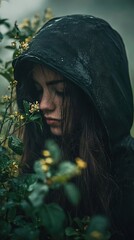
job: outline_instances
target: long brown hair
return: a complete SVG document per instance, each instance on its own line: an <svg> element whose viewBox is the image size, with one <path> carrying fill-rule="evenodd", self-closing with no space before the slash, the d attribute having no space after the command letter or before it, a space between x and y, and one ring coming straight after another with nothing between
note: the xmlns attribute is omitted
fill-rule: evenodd
<svg viewBox="0 0 134 240"><path fill-rule="evenodd" d="M45 141L49 138L54 138L59 144L62 150L64 158L67 158L73 161L75 157L80 157L87 162L88 167L84 170L82 175L74 179L75 183L80 190L81 194L81 202L74 210L65 199L62 193L60 194L52 194L49 199L50 200L59 202L62 206L70 211L74 215L81 215L79 216L92 215L98 213L106 213L108 212L111 193L109 192L111 181L110 174L110 153L107 139L107 135L100 118L94 106L89 97L79 87L75 85L69 80L65 78L65 89L64 93L62 115L63 113L63 133L61 137L55 138L50 132L49 128L43 119L43 131L40 130L38 125L31 123L26 126L24 132L24 154L21 161L24 163L24 171L32 171L34 161L40 157ZM25 78L20 80L17 87L17 96L19 108L24 111L22 102L24 99L31 102L37 100L38 98L32 79L32 71L29 72Z"/></svg>
<svg viewBox="0 0 134 240"><path fill-rule="evenodd" d="M63 114L65 121L63 128L63 146L64 152L72 161L78 156L87 162L88 167L86 168L81 176L75 179L75 182L79 188L82 194L81 203L81 210L83 216L90 213L91 215L97 213L97 212L108 213L109 206L112 189L113 182L110 173L110 161L111 157L109 147L107 134L105 129L93 103L92 102L89 96L87 96L82 89L72 83L68 79L66 86L65 91L67 91L67 100L65 99Z"/></svg>

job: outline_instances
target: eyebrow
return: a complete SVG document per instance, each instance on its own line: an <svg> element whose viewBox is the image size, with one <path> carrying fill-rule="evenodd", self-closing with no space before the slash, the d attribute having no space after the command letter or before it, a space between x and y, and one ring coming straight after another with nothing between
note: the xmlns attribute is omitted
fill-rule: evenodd
<svg viewBox="0 0 134 240"><path fill-rule="evenodd" d="M52 80L48 82L45 83L48 85L48 86L53 85L64 82L64 80ZM35 83L39 84L37 80L35 79L33 79Z"/></svg>
<svg viewBox="0 0 134 240"><path fill-rule="evenodd" d="M45 83L49 86L50 85L52 85L64 82L64 80L53 80Z"/></svg>

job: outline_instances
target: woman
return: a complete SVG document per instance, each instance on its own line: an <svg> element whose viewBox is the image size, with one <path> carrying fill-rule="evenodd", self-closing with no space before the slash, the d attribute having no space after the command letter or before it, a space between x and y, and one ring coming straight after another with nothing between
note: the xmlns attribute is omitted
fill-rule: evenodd
<svg viewBox="0 0 134 240"><path fill-rule="evenodd" d="M64 158L68 158L73 161L74 158L78 156L87 161L88 167L81 176L74 180L82 193L81 201L79 205L76 209L71 209L71 214L75 216L80 216L91 215L100 213L106 214L110 217L113 227L113 239L133 239L134 236L133 231L134 209L133 205L134 195L133 183L134 177L134 166L133 162L134 158L134 139L129 135L133 120L133 102L129 76L127 59L124 45L121 37L106 21L92 16L84 15L69 15L55 18L47 22L37 33L31 42L28 49L13 62L15 79L18 81L17 88L18 107L23 111L23 100L25 99L31 102L38 100L40 105L44 125L42 133L33 123L25 127L24 142L25 149L23 157L23 161L29 166L29 171L32 169L33 163L40 155L46 139L53 138L57 141L62 150ZM65 202L64 197L59 193L58 198L53 195L53 200L57 201L66 209L70 209L69 204ZM114 236L115 232L119 232L118 238Z"/></svg>

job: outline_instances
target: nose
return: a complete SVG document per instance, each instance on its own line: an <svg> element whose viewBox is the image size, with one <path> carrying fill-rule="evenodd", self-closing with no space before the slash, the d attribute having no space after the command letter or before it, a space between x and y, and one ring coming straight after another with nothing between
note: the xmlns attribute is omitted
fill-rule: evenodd
<svg viewBox="0 0 134 240"><path fill-rule="evenodd" d="M45 94L44 92L41 98L39 106L41 111L45 111L43 112L49 111L53 111L55 108L54 100L50 93L48 92L50 91L45 91Z"/></svg>

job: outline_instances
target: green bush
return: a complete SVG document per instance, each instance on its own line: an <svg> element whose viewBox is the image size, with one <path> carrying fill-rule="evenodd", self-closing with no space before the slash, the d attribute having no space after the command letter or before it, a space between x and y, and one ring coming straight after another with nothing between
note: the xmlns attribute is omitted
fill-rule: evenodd
<svg viewBox="0 0 134 240"><path fill-rule="evenodd" d="M56 143L51 140L47 141L45 145L45 149L42 152L42 158L37 160L34 165L34 173L30 174L20 174L21 163L20 159L23 152L23 144L21 140L20 135L23 127L30 122L36 122L42 129L42 119L40 114L38 102L32 103L23 101L25 112L23 115L19 113L16 104L15 89L17 82L13 77L12 60L28 47L29 42L32 38L40 26L52 16L52 11L49 9L45 11L45 17L41 18L37 15L30 19L26 19L18 26L17 22L12 28L7 19L0 19L0 25L4 26L6 30L4 34L0 32L0 41L4 43L4 38L8 39L8 45L2 47L12 51L12 58L8 61L4 62L4 60L0 58L0 75L4 77L5 80L9 82L8 94L4 96L1 96L0 103L0 189L0 202L1 206L0 211L0 237L4 240L30 240L55 239L59 240L65 239L84 240L104 240L109 239L110 235L108 231L108 221L102 216L95 216L94 218L86 217L82 219L77 218L73 219L56 203L51 203L47 204L45 201L47 194L51 191L61 188L64 190L64 194L73 205L77 205L80 198L80 194L78 190L71 180L74 176L81 174L82 169L86 167L86 163L78 157L74 163L61 159L61 153Z"/></svg>

